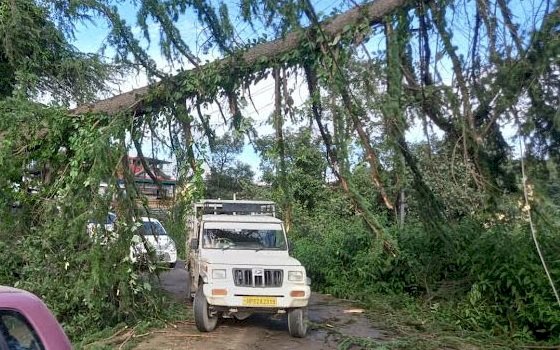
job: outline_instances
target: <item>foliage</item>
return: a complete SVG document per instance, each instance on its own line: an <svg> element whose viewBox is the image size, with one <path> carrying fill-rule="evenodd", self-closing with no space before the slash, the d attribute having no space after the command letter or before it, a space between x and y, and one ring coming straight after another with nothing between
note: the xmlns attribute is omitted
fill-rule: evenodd
<svg viewBox="0 0 560 350"><path fill-rule="evenodd" d="M300 259L306 264L317 288L343 296L364 298L373 292L416 296L436 309L444 302L457 307L440 312L461 327L489 329L514 336L557 339L559 316L529 237L526 213L534 213L547 259L557 250L558 176L558 80L559 20L558 3L521 10L504 0L408 2L383 18L339 17L340 30L325 31L311 1L242 1L237 9L232 4L185 0L145 1L76 0L34 1L0 1L0 192L1 209L0 249L12 252L0 269L0 283L23 286L43 296L74 335L159 312L160 304L151 293L151 286L127 257L139 197L124 163L130 137L139 153L146 128L157 140L166 129L179 167L179 204L171 216L173 236L180 238L188 204L202 196L202 165L194 150L200 143L193 130L204 130L214 151L206 195L226 198L237 192L280 202ZM114 70L96 55L82 54L69 44L76 21L105 20L110 31L105 42L115 53L114 61L146 70L149 80L161 79L142 101L131 105L132 113L68 117L65 112L33 103L43 92L55 102L86 102L102 89ZM229 106L228 114L219 107L226 126L255 137L255 130L242 111L251 85L268 76L272 68L275 81L275 138L265 137L254 142L262 158L264 186L250 184L254 174L248 166L231 161L244 145L240 138L223 137L212 144L215 131L200 107L224 98ZM506 124L513 125L528 142L528 172L534 181L532 207L520 206L519 165L505 136ZM205 29L204 53L215 47L229 58L204 65L193 53L179 24L191 10ZM260 57L245 64L250 48L271 34L282 35L296 29L299 46L289 53ZM83 229L90 218L101 220L111 205L121 219L116 239L109 245L88 238ZM182 71L173 79L159 69L148 51L153 27L159 28L159 48L170 67L187 61L196 70ZM304 72L310 97L298 120L293 117L293 100L287 85L288 75ZM256 32L244 43L231 19L235 13ZM420 147L409 140L413 126L421 124L427 142ZM121 14L128 4L137 11L137 33ZM283 124L288 115L305 127L287 133ZM108 197L97 193L100 182L109 183ZM558 260L550 261L552 276L559 276ZM255 30L261 24L273 32ZM125 190L120 189L117 179L124 180Z"/></svg>
<svg viewBox="0 0 560 350"><path fill-rule="evenodd" d="M106 119L102 122L84 117L68 117L64 111L14 99L0 101L0 114L6 117L0 121L0 128L3 132L0 162L4 171L0 176L0 190L2 201L0 239L2 250L10 253L0 269L0 284L17 286L35 293L45 300L74 339L121 322L130 322L159 311L161 299L153 293L150 282L130 261L129 254L132 235L135 227L133 221L136 192L129 182L125 182L125 192L121 190L116 181L116 173L127 174L123 167L123 156L127 153L124 142L126 119ZM102 223L111 205L120 218L116 233L105 232L102 227L98 228L100 237L95 239L87 234L86 225L92 219ZM101 195L98 189L101 182L109 182L109 193Z"/></svg>
<svg viewBox="0 0 560 350"><path fill-rule="evenodd" d="M100 350L106 349L109 350L119 347L123 349L132 349L150 333L151 329L168 327L171 322L183 321L187 320L192 321L192 315L190 310L184 308L183 304L162 293L158 313L146 316L140 321L133 325L122 323L117 324L113 327L104 329L98 332L93 332L83 337L80 341L75 343L75 349Z"/></svg>
<svg viewBox="0 0 560 350"><path fill-rule="evenodd" d="M528 225L517 220L512 223L503 223L486 228L468 218L463 218L450 229L449 236L453 243L444 257L434 258L434 242L420 223L407 223L403 230L392 231L399 250L399 255L395 257L386 256L370 238L365 227L352 213L351 207L340 203L340 194L331 191L323 207L300 219L305 224L296 225L295 254L307 268L312 279L314 288L335 295L353 299L365 299L369 293L408 294L420 296L431 305L456 303L457 307L449 318L466 329L491 330L496 334L543 339L560 337L556 324L560 314L528 233ZM558 234L553 231L544 231L539 237L549 259L552 276L560 275L560 267L557 260L551 259L558 248Z"/></svg>
<svg viewBox="0 0 560 350"><path fill-rule="evenodd" d="M318 200L310 208L305 201L294 201L294 225L290 235L294 245L294 254L306 267L312 281L313 289L350 299L367 302L372 293L407 299L411 296L433 312L433 317L467 331L484 332L497 336L514 337L519 340L542 339L560 339L556 324L560 314L530 238L526 214L519 204L520 196L505 196L498 213L495 205L487 206L485 197L472 190L468 183L470 177L461 160L455 160L454 171L446 167L448 160L447 149L432 146L432 154L425 158L426 144L420 144L413 150L423 162L419 165L426 175L426 180L442 200L450 219L445 227L447 240L442 243L426 230L418 211L423 210L422 204L409 197L404 226L400 225L383 212L383 206L372 187L367 171L358 164L351 175L360 192L365 194L379 221L386 227L398 251L395 255L386 254L380 242L372 239L367 226L357 213L356 206L341 189L318 178L321 187L308 186L306 194ZM560 276L560 266L553 256L558 247L558 233L547 223L550 218L539 219L539 236L553 276ZM303 134L286 134L285 143L291 146L287 157L294 159L322 150L298 142ZM290 161L290 172L302 175L304 167L317 168L324 160L317 158L309 164ZM270 158L262 157L263 179L277 181ZM255 192L255 198L276 199L279 195L271 185L269 192ZM268 138L258 141L262 145L270 144ZM294 194L300 184L293 181Z"/></svg>
<svg viewBox="0 0 560 350"><path fill-rule="evenodd" d="M310 213L296 225L295 253L309 271L315 289L350 299L365 299L369 293L408 294L423 297L429 305L456 303L457 307L450 318L466 329L491 330L496 334L516 335L526 339L532 337L540 339L553 338L557 339L560 335L556 325L560 314L528 233L528 225L516 223L497 225L487 229L466 218L449 230L449 235L453 242L445 257L434 258L434 243L421 224L408 222L403 230L392 232L399 249L399 256L389 257L371 240L362 222L353 216L349 204L341 205L340 200L332 199L341 196L332 191L325 207ZM551 259L558 248L558 233L546 231L539 236L548 258L552 275L557 277L560 273L559 261Z"/></svg>
<svg viewBox="0 0 560 350"><path fill-rule="evenodd" d="M290 191L293 201L304 208L311 209L318 205L323 199L321 190L325 185L326 168L327 166L320 148L320 140L313 137L307 128L302 128L298 131L285 133L286 165L286 182L290 184ZM275 141L272 136L268 135L260 138L256 140L256 149L260 155L262 176L263 181L271 185L275 192L274 196L277 201L281 201L283 188L280 186L280 182L276 174L279 169L278 160L279 156Z"/></svg>
<svg viewBox="0 0 560 350"><path fill-rule="evenodd" d="M99 56L94 54L87 54L80 52L68 42L64 32L56 26L51 16L53 15L47 6L33 0L1 1L0 4L0 78L0 98L4 98L15 93L25 96L42 97L46 94L55 101L68 105L70 101L84 103L95 98L97 92L107 90L106 82L115 72L115 68L103 62Z"/></svg>
<svg viewBox="0 0 560 350"><path fill-rule="evenodd" d="M460 315L462 323L471 328L492 329L497 333L516 333L520 336L527 337L534 336L539 339L558 338L558 323L560 319L560 313L551 294L549 285L534 249L528 238L528 223L496 226L479 236L469 247L468 255L470 269L469 275L473 283L465 301L466 305ZM560 275L560 266L557 260L550 259L559 248L557 231L543 230L539 236L541 245L545 248L544 253L549 259L549 266L552 276Z"/></svg>
<svg viewBox="0 0 560 350"><path fill-rule="evenodd" d="M252 183L254 174L250 166L235 159L238 154L242 152L243 144L243 138L226 134L212 141L211 146L212 150L209 164L210 172L205 180L205 198L211 198L232 199L235 194L239 199L246 197L243 192L244 184Z"/></svg>
<svg viewBox="0 0 560 350"><path fill-rule="evenodd" d="M71 337L76 338L119 322L137 319L144 310L158 310L160 301L150 295L151 285L141 277L129 260L128 255L133 227L130 214L124 216L115 242L107 245L108 236L94 240L87 235L86 224L91 220L104 221L112 200L97 193L100 182L109 182L110 195L115 195L115 210L128 207L135 195L134 188L128 188L125 194L117 189L116 177L124 151L125 123L105 118L69 117L65 110L46 107L30 99L45 98L68 105L73 102L83 103L94 98L96 93L107 90L106 83L115 71L114 67L103 63L99 56L81 53L68 42L70 20L65 18L54 19L59 12L44 2L24 1L0 1L0 72L0 164L3 170L0 176L0 246L6 254L0 269L0 284L24 288L39 295L54 311Z"/></svg>

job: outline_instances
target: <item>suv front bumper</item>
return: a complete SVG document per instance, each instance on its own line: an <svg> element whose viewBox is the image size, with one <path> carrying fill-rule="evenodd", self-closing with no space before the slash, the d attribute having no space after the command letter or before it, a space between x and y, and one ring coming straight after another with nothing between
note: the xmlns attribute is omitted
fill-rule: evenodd
<svg viewBox="0 0 560 350"><path fill-rule="evenodd" d="M234 287L216 284L203 284L203 290L204 294L209 304L215 306L234 308L275 309L284 309L306 307L308 303L311 292L309 285L290 285L278 288L268 288ZM266 299L269 304L255 304L247 303L248 300L255 300L255 297L261 297ZM217 295L216 292L223 294L225 290L225 295ZM293 293L302 296L292 296ZM274 300L274 303L270 302Z"/></svg>

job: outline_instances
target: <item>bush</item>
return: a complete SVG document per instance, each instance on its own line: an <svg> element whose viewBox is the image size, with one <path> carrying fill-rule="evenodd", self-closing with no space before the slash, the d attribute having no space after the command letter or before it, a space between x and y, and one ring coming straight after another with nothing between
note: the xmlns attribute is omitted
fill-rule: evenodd
<svg viewBox="0 0 560 350"><path fill-rule="evenodd" d="M522 225L505 225L493 227L480 235L472 244L469 250L470 260L470 276L473 281L471 289L464 304L462 321L466 324L482 323L500 333L529 333L537 338L560 337L560 309L557 304L530 235L528 224ZM560 251L559 234L551 232L543 232L539 237L543 252L548 261L548 266L553 278L560 276L560 260L552 258ZM481 317L472 317L479 313Z"/></svg>
<svg viewBox="0 0 560 350"><path fill-rule="evenodd" d="M406 294L416 296L429 303L443 302L450 306L454 322L467 329L479 330L485 329L497 334L544 339L560 337L560 313L532 241L528 225L517 221L495 225L487 229L475 220L467 218L447 226L446 238L448 242L443 243L423 226L412 222L406 224L403 230L394 229L389 230L399 250L397 257L387 255L375 241L359 217L345 214L344 210L331 212L322 208L299 221L305 221L305 225L296 224L294 238L295 254L306 267L311 278L313 289L348 298L363 298L372 293ZM560 234L552 231L543 231L539 238L553 278L560 276L560 260L553 258L560 250Z"/></svg>
<svg viewBox="0 0 560 350"><path fill-rule="evenodd" d="M0 159L3 169L0 175L0 208L0 246L3 261L0 265L0 284L14 286L28 290L42 298L55 314L73 340L78 340L87 335L123 322L131 323L159 314L161 298L150 286L151 274L134 267L128 258L133 233L132 220L139 198L131 180L130 170L122 165L127 151L125 142L127 126L117 119L104 118L75 117L69 120L64 111L16 101L0 103L0 114L12 117L0 118L0 128L3 132ZM88 220L96 218L98 222L103 222L111 205L120 217L115 240L106 245L89 238L86 228ZM99 193L99 185L103 182L108 183L106 195ZM47 136L35 139L28 136L38 135L40 130L49 130ZM117 173L124 178L124 191L116 179ZM25 151L15 152L17 148Z"/></svg>

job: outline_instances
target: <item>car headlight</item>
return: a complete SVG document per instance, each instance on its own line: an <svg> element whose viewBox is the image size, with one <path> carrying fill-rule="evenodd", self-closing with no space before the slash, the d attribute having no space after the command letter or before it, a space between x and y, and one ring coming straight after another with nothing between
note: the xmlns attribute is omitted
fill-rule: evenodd
<svg viewBox="0 0 560 350"><path fill-rule="evenodd" d="M288 281L296 282L300 282L303 281L303 272L301 271L289 271L288 274Z"/></svg>
<svg viewBox="0 0 560 350"><path fill-rule="evenodd" d="M170 243L166 246L166 250L168 250L172 252L175 252L176 251L176 247L174 243L172 242L168 242Z"/></svg>
<svg viewBox="0 0 560 350"><path fill-rule="evenodd" d="M225 279L226 277L226 270L224 269L213 269L212 272L212 279Z"/></svg>

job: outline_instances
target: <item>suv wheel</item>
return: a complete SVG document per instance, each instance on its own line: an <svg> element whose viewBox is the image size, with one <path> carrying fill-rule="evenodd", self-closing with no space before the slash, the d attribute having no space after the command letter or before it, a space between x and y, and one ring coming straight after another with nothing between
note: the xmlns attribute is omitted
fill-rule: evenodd
<svg viewBox="0 0 560 350"><path fill-rule="evenodd" d="M194 300L194 306L193 304L194 311L195 323L198 330L202 332L210 332L216 328L217 323L218 319L217 315L211 316L208 309L209 305L203 293L202 284L198 289L195 295Z"/></svg>
<svg viewBox="0 0 560 350"><path fill-rule="evenodd" d="M289 334L293 337L302 338L306 336L307 328L307 310L302 308L293 309L288 312L288 324Z"/></svg>

